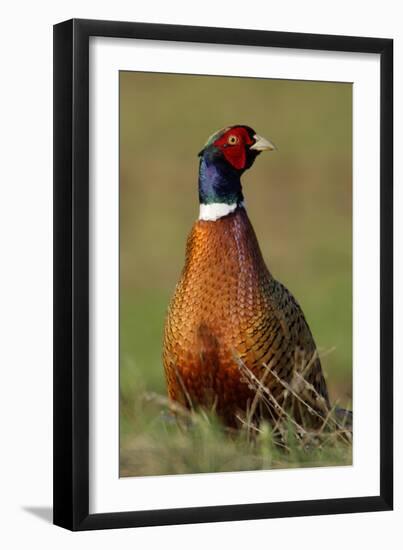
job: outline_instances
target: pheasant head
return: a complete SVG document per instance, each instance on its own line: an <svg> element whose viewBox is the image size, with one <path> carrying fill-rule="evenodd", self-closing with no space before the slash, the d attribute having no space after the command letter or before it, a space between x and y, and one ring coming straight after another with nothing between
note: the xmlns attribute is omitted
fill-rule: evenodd
<svg viewBox="0 0 403 550"><path fill-rule="evenodd" d="M260 136L250 127L243 125L234 125L220 130L212 135L200 152L199 182L200 219L213 221L231 212L243 202L242 186L240 178L244 171L251 167L258 155L263 151L272 151L276 148L271 142Z"/></svg>

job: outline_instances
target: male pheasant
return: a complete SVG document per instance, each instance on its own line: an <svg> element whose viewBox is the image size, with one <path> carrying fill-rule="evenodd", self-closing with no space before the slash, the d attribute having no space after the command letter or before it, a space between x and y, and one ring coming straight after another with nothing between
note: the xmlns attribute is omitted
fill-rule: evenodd
<svg viewBox="0 0 403 550"><path fill-rule="evenodd" d="M256 387L245 381L245 372L250 373L252 379L262 382L272 398L271 417L276 415L276 402L281 407L286 406L284 396L292 394L301 403L306 400L306 385L310 390L310 401L308 409L321 411L329 405L327 389L313 338L301 308L290 292L274 278L266 266L254 231L245 208L240 177L245 170L251 167L260 152L275 150L274 145L247 126L235 125L221 130L212 135L200 153L199 180L200 217L193 226L187 241L185 265L170 305L165 325L163 355L169 397L187 407L213 407L227 425L236 426L239 418L246 414L256 394ZM298 369L301 375L299 382L294 375Z"/></svg>

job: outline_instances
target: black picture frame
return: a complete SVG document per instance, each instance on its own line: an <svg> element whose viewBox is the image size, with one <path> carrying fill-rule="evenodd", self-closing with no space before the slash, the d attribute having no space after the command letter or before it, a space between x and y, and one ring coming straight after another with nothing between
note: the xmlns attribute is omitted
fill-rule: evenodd
<svg viewBox="0 0 403 550"><path fill-rule="evenodd" d="M192 523L391 510L393 503L393 39L320 35L280 32L73 19L54 26L54 524L73 530L83 530ZM378 53L381 57L380 189L381 243L380 272L380 427L380 490L378 495L349 498L235 505L93 514L89 512L89 225L89 41L92 36L187 42L353 52Z"/></svg>

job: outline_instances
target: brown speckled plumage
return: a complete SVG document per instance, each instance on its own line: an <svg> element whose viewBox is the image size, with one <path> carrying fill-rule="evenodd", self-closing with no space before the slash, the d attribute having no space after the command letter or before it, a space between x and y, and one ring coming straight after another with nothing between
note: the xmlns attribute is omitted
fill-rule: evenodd
<svg viewBox="0 0 403 550"><path fill-rule="evenodd" d="M170 306L165 327L163 357L169 396L186 406L213 406L228 425L236 425L235 416L246 412L255 392L244 381L239 366L239 360L261 380L265 364L284 381L291 382L298 353L313 363L307 375L307 380L328 404L327 388L322 373L320 361L315 354L316 347L302 310L290 292L271 275L264 262L255 233L244 208L240 205L234 212L215 221L196 221L188 238L185 265ZM274 374L269 373L264 382L275 396L280 396L284 389Z"/></svg>

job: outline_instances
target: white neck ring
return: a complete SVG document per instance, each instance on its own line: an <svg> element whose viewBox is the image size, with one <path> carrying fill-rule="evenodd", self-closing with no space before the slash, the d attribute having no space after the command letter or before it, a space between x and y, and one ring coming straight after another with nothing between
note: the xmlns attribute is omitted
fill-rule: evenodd
<svg viewBox="0 0 403 550"><path fill-rule="evenodd" d="M211 203L209 204L200 204L199 220L210 221L215 221L235 211L239 203L225 204L227 203ZM240 205L243 206L243 204Z"/></svg>

